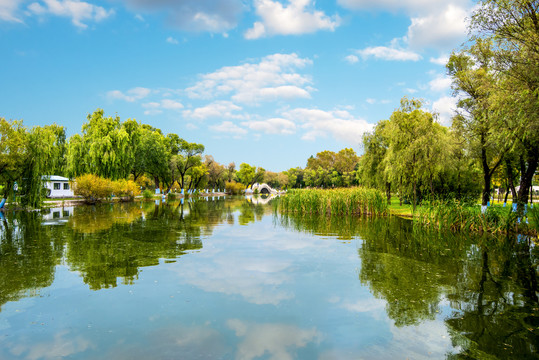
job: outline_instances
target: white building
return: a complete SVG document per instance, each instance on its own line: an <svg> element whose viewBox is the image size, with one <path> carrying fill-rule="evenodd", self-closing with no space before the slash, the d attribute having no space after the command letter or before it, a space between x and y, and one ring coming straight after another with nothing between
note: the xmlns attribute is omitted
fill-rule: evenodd
<svg viewBox="0 0 539 360"><path fill-rule="evenodd" d="M42 179L44 183L44 186L47 190L47 197L52 198L74 197L73 191L71 187L70 180L67 178L55 175L43 175Z"/></svg>

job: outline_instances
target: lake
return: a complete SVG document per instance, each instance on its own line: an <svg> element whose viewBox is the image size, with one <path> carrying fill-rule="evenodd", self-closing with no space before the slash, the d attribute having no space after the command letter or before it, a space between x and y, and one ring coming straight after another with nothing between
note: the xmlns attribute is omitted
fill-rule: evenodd
<svg viewBox="0 0 539 360"><path fill-rule="evenodd" d="M145 202L57 208L40 212L9 212L0 217L0 359L434 359L538 359L539 335L538 271L539 251L533 240L523 237L501 238L441 233L413 226L411 221L398 218L335 218L275 214L270 200L258 198L218 198L173 203Z"/></svg>

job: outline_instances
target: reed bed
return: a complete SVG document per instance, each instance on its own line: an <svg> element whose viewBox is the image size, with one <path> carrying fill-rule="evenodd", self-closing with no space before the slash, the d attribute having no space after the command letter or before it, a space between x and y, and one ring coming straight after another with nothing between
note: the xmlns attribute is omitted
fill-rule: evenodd
<svg viewBox="0 0 539 360"><path fill-rule="evenodd" d="M388 208L387 201L384 194L379 190L358 187L354 188L322 189L294 189L289 191L281 197L278 207L281 212L288 213L314 214L325 215L384 215L388 213Z"/></svg>
<svg viewBox="0 0 539 360"><path fill-rule="evenodd" d="M528 233L537 231L533 227L523 221L527 218L523 218L520 222L516 213L511 211L511 207L506 207L490 206L485 213L481 213L481 207L478 205L471 206L455 200L449 201L435 201L431 203L422 204L417 210L414 216L414 222L427 226L433 226L439 229L448 229L454 231L462 231L487 232L497 234L513 232Z"/></svg>

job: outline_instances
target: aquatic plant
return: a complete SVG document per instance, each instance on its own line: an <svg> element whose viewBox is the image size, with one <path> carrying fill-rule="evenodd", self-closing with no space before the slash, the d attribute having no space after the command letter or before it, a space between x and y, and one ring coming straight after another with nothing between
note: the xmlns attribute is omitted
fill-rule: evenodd
<svg viewBox="0 0 539 360"><path fill-rule="evenodd" d="M510 207L505 208L498 206L489 206L484 213L479 205L471 205L455 200L438 200L431 202L426 202L422 203L415 213L413 218L415 222L421 225L437 227L439 229L448 229L454 231L459 231L463 230L481 232L498 233L521 232L529 232L530 228L523 220L519 221L516 213L512 211Z"/></svg>
<svg viewBox="0 0 539 360"><path fill-rule="evenodd" d="M384 194L378 190L359 187L354 188L322 189L294 189L282 196L279 202L279 210L283 212L311 214L338 215L382 215L387 214L387 202Z"/></svg>

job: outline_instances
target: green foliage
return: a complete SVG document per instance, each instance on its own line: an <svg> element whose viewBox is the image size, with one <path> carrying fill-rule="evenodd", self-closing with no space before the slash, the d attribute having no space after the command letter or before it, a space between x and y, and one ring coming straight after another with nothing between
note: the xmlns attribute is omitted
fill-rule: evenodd
<svg viewBox="0 0 539 360"><path fill-rule="evenodd" d="M77 134L70 141L68 152L68 168L70 176L77 176L86 173L93 173L103 177L112 179L127 178L133 166L134 158L134 154L132 144L134 133L130 134L127 130L133 131L133 123L129 122L127 128L122 125L118 116L114 117L104 117L104 110L98 109L93 113L88 115L87 121L82 127L82 136Z"/></svg>
<svg viewBox="0 0 539 360"><path fill-rule="evenodd" d="M140 189L138 185L134 181L130 180L120 179L112 182L112 187L114 195L123 200L133 201L136 196L140 195Z"/></svg>
<svg viewBox="0 0 539 360"><path fill-rule="evenodd" d="M126 180L122 179L115 181L91 174L86 174L75 178L73 189L75 194L83 197L87 203L95 203L105 199L111 198L113 194L122 200L134 200L134 198L140 194L139 188L135 182L131 180Z"/></svg>
<svg viewBox="0 0 539 360"><path fill-rule="evenodd" d="M281 197L279 205L280 211L285 212L312 214L333 215L383 215L387 213L387 202L383 193L378 190L359 187L346 189L297 189L289 190L286 194Z"/></svg>
<svg viewBox="0 0 539 360"><path fill-rule="evenodd" d="M151 190L145 189L142 193L143 198L146 200L154 199L153 198L154 194L153 193Z"/></svg>
<svg viewBox="0 0 539 360"><path fill-rule="evenodd" d="M225 186L225 190L227 194L236 195L240 195L246 188L244 184L238 182L232 181L228 182L226 182Z"/></svg>
<svg viewBox="0 0 539 360"><path fill-rule="evenodd" d="M414 217L414 221L419 224L425 226L434 227L440 230L465 231L496 233L503 233L516 232L525 230L521 225L520 229L516 220L518 215L510 209L512 207L489 206L484 214L480 212L482 208L478 205L464 203L456 200L449 200L447 201L434 201L430 203L425 203L419 208Z"/></svg>

